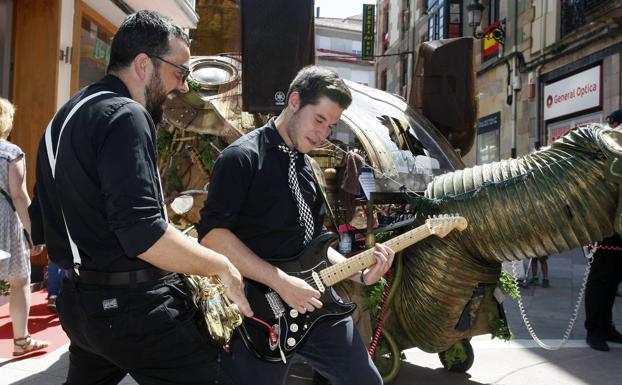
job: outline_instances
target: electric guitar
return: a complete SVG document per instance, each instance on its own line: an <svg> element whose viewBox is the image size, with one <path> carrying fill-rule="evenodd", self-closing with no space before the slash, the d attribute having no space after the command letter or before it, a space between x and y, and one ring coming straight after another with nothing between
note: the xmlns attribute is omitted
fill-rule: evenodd
<svg viewBox="0 0 622 385"><path fill-rule="evenodd" d="M318 322L325 319L337 320L346 317L356 309L355 303L345 303L336 297L330 287L360 271L375 264L376 260L373 254L375 248L366 250L342 262L332 265L327 261L327 250L338 238L335 233L325 233L311 241L298 255L286 261L272 262L288 274L304 280L321 293L320 301L324 304L321 308L302 314L287 305L274 290L253 280L246 280L246 295L255 314L254 318L245 318L242 325L237 329L246 346L259 357L268 361L284 361L293 354ZM454 229L464 230L468 225L464 217L446 215L425 220L425 224L389 240L383 243L397 252L431 235L443 237Z"/></svg>

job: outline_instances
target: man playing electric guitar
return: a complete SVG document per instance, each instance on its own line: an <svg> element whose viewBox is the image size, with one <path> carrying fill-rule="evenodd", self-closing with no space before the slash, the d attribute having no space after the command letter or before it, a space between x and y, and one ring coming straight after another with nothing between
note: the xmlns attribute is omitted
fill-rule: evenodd
<svg viewBox="0 0 622 385"><path fill-rule="evenodd" d="M322 307L321 292L305 280L288 274L270 262L290 260L297 255L320 234L326 210L320 189L304 156L327 138L352 100L350 92L344 82L331 70L310 66L301 70L291 84L288 93L286 107L276 119L244 136L223 151L216 163L211 177L208 198L201 212L201 221L198 227L201 244L229 256L244 277L274 290L286 305L302 315ZM336 321L319 321L296 350L312 367L330 380L333 385L352 385L382 384L382 379L370 358L350 316ZM225 354L222 358L224 366L239 384L254 384L277 385L285 382L291 360L275 363L260 359L250 350L246 348L240 338L233 338L230 355ZM351 279L364 284L376 283L392 265L394 251L379 243L373 252L376 264L352 275ZM345 257L329 247L326 253L329 261L334 264L344 261Z"/></svg>

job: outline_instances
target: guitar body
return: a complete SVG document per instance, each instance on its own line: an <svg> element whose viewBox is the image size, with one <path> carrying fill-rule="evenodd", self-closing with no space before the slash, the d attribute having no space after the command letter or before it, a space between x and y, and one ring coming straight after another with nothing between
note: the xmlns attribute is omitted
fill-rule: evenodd
<svg viewBox="0 0 622 385"><path fill-rule="evenodd" d="M252 319L245 318L241 327L237 329L247 347L259 357L268 361L281 361L295 353L317 323L326 320L336 320L344 318L352 313L357 306L353 303L345 303L335 296L334 291L328 287L324 287L318 275L319 271L331 265L327 259L327 249L337 238L336 234L326 233L314 239L300 254L288 260L270 261L287 273L306 281L321 293L320 300L323 304L322 308L304 314L300 314L285 303L275 291L268 287L255 281L245 280L246 295L254 312L254 317L266 322L276 331L276 338L271 339L269 329L264 325Z"/></svg>
<svg viewBox="0 0 622 385"><path fill-rule="evenodd" d="M289 274L304 280L321 293L320 301L324 304L322 308L301 315L285 303L275 291L257 282L250 280L246 280L246 294L256 317L262 322L247 317L237 330L248 348L259 357L269 361L286 361L304 341L316 324L325 320L336 320L344 318L355 310L356 305L352 303L343 303L334 293L330 286L346 279L356 273L375 264L374 249L369 249L336 264L332 265L327 260L327 249L338 237L332 233L325 233L312 241L300 254L286 261L273 261L271 262ZM462 217L446 215L425 220L424 224L383 243L397 252L433 234L442 238L454 229L464 230L467 226L467 221Z"/></svg>

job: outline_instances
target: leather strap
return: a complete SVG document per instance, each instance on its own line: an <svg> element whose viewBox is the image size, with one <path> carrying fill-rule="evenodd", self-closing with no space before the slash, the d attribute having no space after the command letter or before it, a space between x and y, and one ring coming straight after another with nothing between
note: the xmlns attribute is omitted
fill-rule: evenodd
<svg viewBox="0 0 622 385"><path fill-rule="evenodd" d="M310 156L305 154L305 161L312 167L314 177L317 183L320 188L330 219L336 233L338 233L338 225L336 219L336 217L328 199L326 191L326 182L324 174L322 170L317 161L316 161Z"/></svg>

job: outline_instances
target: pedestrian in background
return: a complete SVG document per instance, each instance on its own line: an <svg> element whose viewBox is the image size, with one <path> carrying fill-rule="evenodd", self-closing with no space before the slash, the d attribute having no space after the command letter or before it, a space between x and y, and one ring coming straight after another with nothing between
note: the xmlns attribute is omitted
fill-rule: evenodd
<svg viewBox="0 0 622 385"><path fill-rule="evenodd" d="M10 301L9 310L12 322L14 341L13 356L20 356L47 347L47 342L33 339L29 334L27 321L29 315L31 294L30 285L30 275L31 271L29 243L30 223L28 208L30 201L26 185L26 174L25 155L19 147L7 140L13 126L14 106L6 99L0 97L0 251L0 279L8 279L10 286Z"/></svg>
<svg viewBox="0 0 622 385"><path fill-rule="evenodd" d="M593 256L593 260L586 287L585 302L586 319L585 324L587 331L586 341L591 348L602 351L610 351L607 341L611 342L622 343L622 334L617 331L613 323L612 312L619 284L622 282L622 238L616 234L603 240L599 245ZM616 110L606 117L608 128L620 130L622 121L622 110Z"/></svg>
<svg viewBox="0 0 622 385"><path fill-rule="evenodd" d="M542 282L541 286L544 288L548 288L550 286L549 282L548 269L548 256L539 257L533 258L531 262L532 276L530 283L536 285L540 283L538 271L538 264L540 265L542 273Z"/></svg>

